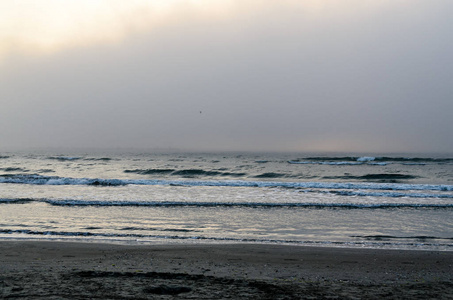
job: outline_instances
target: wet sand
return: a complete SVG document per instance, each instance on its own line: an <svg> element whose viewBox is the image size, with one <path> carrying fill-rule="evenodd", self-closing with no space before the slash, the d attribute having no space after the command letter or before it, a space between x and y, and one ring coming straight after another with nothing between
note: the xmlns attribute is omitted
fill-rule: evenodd
<svg viewBox="0 0 453 300"><path fill-rule="evenodd" d="M106 244L59 242L15 241L0 241L0 298L5 299L197 299L429 299L453 299L453 252L328 248L268 245L236 244L221 245L179 244L144 246L130 246Z"/></svg>

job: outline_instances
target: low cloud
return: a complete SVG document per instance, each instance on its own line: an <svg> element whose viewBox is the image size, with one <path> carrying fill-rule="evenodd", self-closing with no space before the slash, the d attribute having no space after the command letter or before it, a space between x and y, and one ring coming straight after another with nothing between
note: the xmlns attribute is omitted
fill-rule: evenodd
<svg viewBox="0 0 453 300"><path fill-rule="evenodd" d="M449 1L437 1L427 6L424 1L385 1L380 6L374 1L351 1L348 6L339 6L330 1L321 1L325 6L301 6L290 2L251 2L247 5L230 6L214 19L201 14L189 16L176 9L171 21L152 28L131 29L121 40L80 45L41 55L26 55L14 51L0 66L0 127L0 147L104 147L163 148L170 147L195 150L254 150L283 151L325 150L334 151L449 151L453 148L451 112L453 108L451 79L453 75L453 40L450 33L451 23L448 13L453 8Z"/></svg>

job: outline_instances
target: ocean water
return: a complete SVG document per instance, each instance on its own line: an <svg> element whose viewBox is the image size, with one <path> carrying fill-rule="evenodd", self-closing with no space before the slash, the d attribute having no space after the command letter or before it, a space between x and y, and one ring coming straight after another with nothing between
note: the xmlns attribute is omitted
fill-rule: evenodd
<svg viewBox="0 0 453 300"><path fill-rule="evenodd" d="M264 243L317 246L453 250L453 160L450 156L412 155L289 154L237 153L83 153L41 152L32 153L18 152L0 152L0 239L24 239L69 240L134 244L179 243Z"/></svg>

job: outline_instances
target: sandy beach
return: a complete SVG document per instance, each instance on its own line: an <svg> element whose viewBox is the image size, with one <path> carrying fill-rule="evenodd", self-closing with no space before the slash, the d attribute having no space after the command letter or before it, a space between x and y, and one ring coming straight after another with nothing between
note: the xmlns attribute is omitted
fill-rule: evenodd
<svg viewBox="0 0 453 300"><path fill-rule="evenodd" d="M453 252L358 249L240 244L216 245L183 245L179 244L144 246L130 246L107 244L31 241L1 241L0 246L0 298L5 299L175 299L412 299L453 299Z"/></svg>

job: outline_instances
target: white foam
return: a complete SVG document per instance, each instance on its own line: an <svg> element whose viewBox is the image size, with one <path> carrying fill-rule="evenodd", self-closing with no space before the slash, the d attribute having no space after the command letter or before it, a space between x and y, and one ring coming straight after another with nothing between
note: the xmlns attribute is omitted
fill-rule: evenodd
<svg viewBox="0 0 453 300"><path fill-rule="evenodd" d="M453 185L410 184L384 183L363 183L319 182L290 182L268 181L225 180L155 180L117 179L83 178L56 177L56 176L51 177L36 175L11 175L13 176L0 177L0 183L28 184L37 185L91 185L108 186L131 185L168 185L191 186L213 186L236 187L272 187L295 188L341 189L382 190L402 190L406 191L415 190L453 191Z"/></svg>
<svg viewBox="0 0 453 300"><path fill-rule="evenodd" d="M373 161L377 158L373 157L369 157L363 156L365 157L361 157L356 160L359 162L368 162Z"/></svg>

